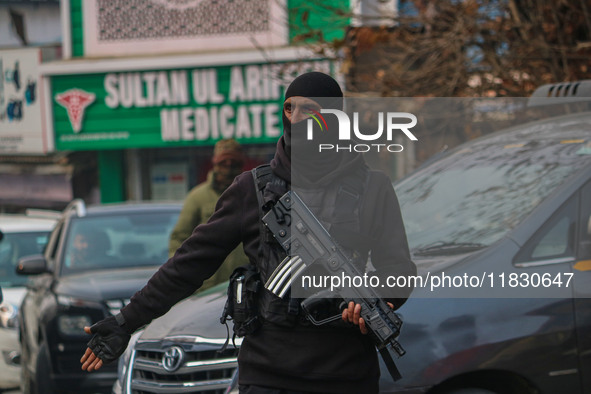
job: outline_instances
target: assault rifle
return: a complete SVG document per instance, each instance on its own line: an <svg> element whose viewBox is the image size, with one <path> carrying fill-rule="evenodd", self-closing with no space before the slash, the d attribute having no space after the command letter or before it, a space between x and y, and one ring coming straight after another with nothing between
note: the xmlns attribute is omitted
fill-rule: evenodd
<svg viewBox="0 0 591 394"><path fill-rule="evenodd" d="M345 275L351 277L363 276L353 260L343 248L336 243L331 236L296 193L288 190L262 219L282 247L289 255L273 273L264 286L277 295L283 297L294 281L310 266L320 264L327 272L338 276ZM369 333L383 358L394 380L401 378L390 354L391 349L399 356L403 356L405 351L396 339L400 332L402 321L383 299L370 287L338 287L331 290L324 290L305 299L300 305L313 323L325 323L315 321L310 313L316 304L323 299L338 296L347 304L351 301L361 305L361 316L364 320Z"/></svg>

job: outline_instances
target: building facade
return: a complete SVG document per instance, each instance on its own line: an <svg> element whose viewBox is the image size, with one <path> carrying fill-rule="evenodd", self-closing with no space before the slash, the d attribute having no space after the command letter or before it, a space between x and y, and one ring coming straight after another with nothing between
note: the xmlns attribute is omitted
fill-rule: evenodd
<svg viewBox="0 0 591 394"><path fill-rule="evenodd" d="M348 10L348 2L336 1L311 5L302 1L250 0L140 0L131 2L116 0L68 0L60 2L63 28L63 60L42 64L43 85L48 93L45 105L48 125L53 138L55 152L67 152L69 162L75 167L72 183L74 195L92 202L112 202L130 200L181 200L190 188L204 180L209 169L213 144L221 138L235 138L245 146L249 168L269 160L282 130L281 109L284 86L302 72L316 70L339 76L338 63L333 56L317 55L311 47L320 39L343 37L348 20L344 13L325 12L326 8Z"/></svg>
<svg viewBox="0 0 591 394"><path fill-rule="evenodd" d="M59 0L35 1L12 1L0 0L0 212L18 211L28 207L59 208L72 199L73 193L71 182L73 167L64 162L64 153L56 152L54 148L54 138L48 125L43 102L47 93L44 89L40 67L43 62L53 61L61 57L61 32Z"/></svg>

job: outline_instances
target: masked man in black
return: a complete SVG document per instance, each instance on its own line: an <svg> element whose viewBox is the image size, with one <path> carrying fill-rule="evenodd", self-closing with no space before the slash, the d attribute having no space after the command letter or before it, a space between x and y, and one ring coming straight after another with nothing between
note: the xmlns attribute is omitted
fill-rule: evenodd
<svg viewBox="0 0 591 394"><path fill-rule="evenodd" d="M214 213L208 222L199 226L118 315L107 318L84 330L94 335L82 360L82 369L92 371L120 356L126 348L131 333L167 312L174 304L194 293L208 277L212 276L227 255L242 241L251 264L257 268L264 284L286 255L261 224L261 199L266 207L291 187L297 191L316 216L342 244L354 249L364 263L371 253L371 263L377 275L414 275L417 270L411 260L398 202L390 181L386 175L368 169L361 155L352 153L327 155L310 146L303 127L310 116L322 108L342 108L343 94L337 82L325 74L313 72L298 76L286 90L283 112L284 135L278 141L275 155L270 164L271 180L259 188L250 171L239 175L219 199ZM310 393L377 393L380 370L375 346L360 315L360 305L348 304L335 311L343 316L340 322L318 327L309 323L293 300L280 298L263 288L258 301L260 324L255 331L245 336L238 356L240 392L249 394ZM395 309L404 303L410 290L394 296L383 296ZM361 196L344 203L338 202L344 185L351 185L353 192L348 194ZM314 131L321 142L328 134ZM336 129L336 124L326 123L328 130ZM326 116L325 121L331 122L331 116ZM357 246L355 238L363 240Z"/></svg>

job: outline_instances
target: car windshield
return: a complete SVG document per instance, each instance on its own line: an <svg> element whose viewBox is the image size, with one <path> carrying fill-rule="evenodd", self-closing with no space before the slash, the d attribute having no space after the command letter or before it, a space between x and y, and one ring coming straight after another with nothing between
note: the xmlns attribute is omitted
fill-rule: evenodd
<svg viewBox="0 0 591 394"><path fill-rule="evenodd" d="M473 144L427 166L395 185L401 208L410 247L415 255L457 254L476 250L493 243L501 238L519 223L554 190L576 171L589 163L590 155L589 144L581 140L559 141L528 141L512 143L502 143L502 138L486 142Z"/></svg>
<svg viewBox="0 0 591 394"><path fill-rule="evenodd" d="M24 286L27 281L27 276L20 276L16 274L16 268L18 260L22 257L30 255L41 254L48 239L49 231L40 231L36 232L4 233L4 237L0 242L0 286L6 288L20 286Z"/></svg>
<svg viewBox="0 0 591 394"><path fill-rule="evenodd" d="M86 271L160 265L168 259L168 244L169 236L177 220L178 212L153 212L145 211L140 213L120 213L111 216L85 217L72 219L71 227L68 233L62 267L62 275L74 274Z"/></svg>

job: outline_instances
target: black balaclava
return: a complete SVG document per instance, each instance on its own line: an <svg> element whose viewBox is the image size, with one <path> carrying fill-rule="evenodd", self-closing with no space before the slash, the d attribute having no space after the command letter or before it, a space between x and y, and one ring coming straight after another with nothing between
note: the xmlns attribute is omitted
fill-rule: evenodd
<svg viewBox="0 0 591 394"><path fill-rule="evenodd" d="M358 163L362 159L360 155L350 154L348 156L325 152L321 153L317 152L318 141L316 141L315 150L309 149L312 145L306 138L304 130L307 119L292 124L282 109L283 129L283 135L277 145L277 152L271 163L272 168L277 175L287 180L291 180L292 175L296 176L298 183L310 186L326 181L345 161ZM339 85L331 76L318 72L310 72L298 76L289 86L285 94L285 100L291 97L300 96L313 99L319 103L322 108L343 109L343 94ZM324 116L329 128L333 134L338 128L334 115ZM327 138L327 131L315 133L315 137ZM292 155L292 149L295 145L297 154ZM294 129L298 130L296 135L291 134Z"/></svg>
<svg viewBox="0 0 591 394"><path fill-rule="evenodd" d="M341 89L337 82L332 77L320 72L309 72L299 76L292 81L285 93L285 100L292 97L299 96L310 98L336 98L331 106L336 109L342 109L342 102L343 94ZM282 115L284 135L285 145L287 154L291 159L292 137L292 125L282 109ZM307 122L305 120L297 123Z"/></svg>

